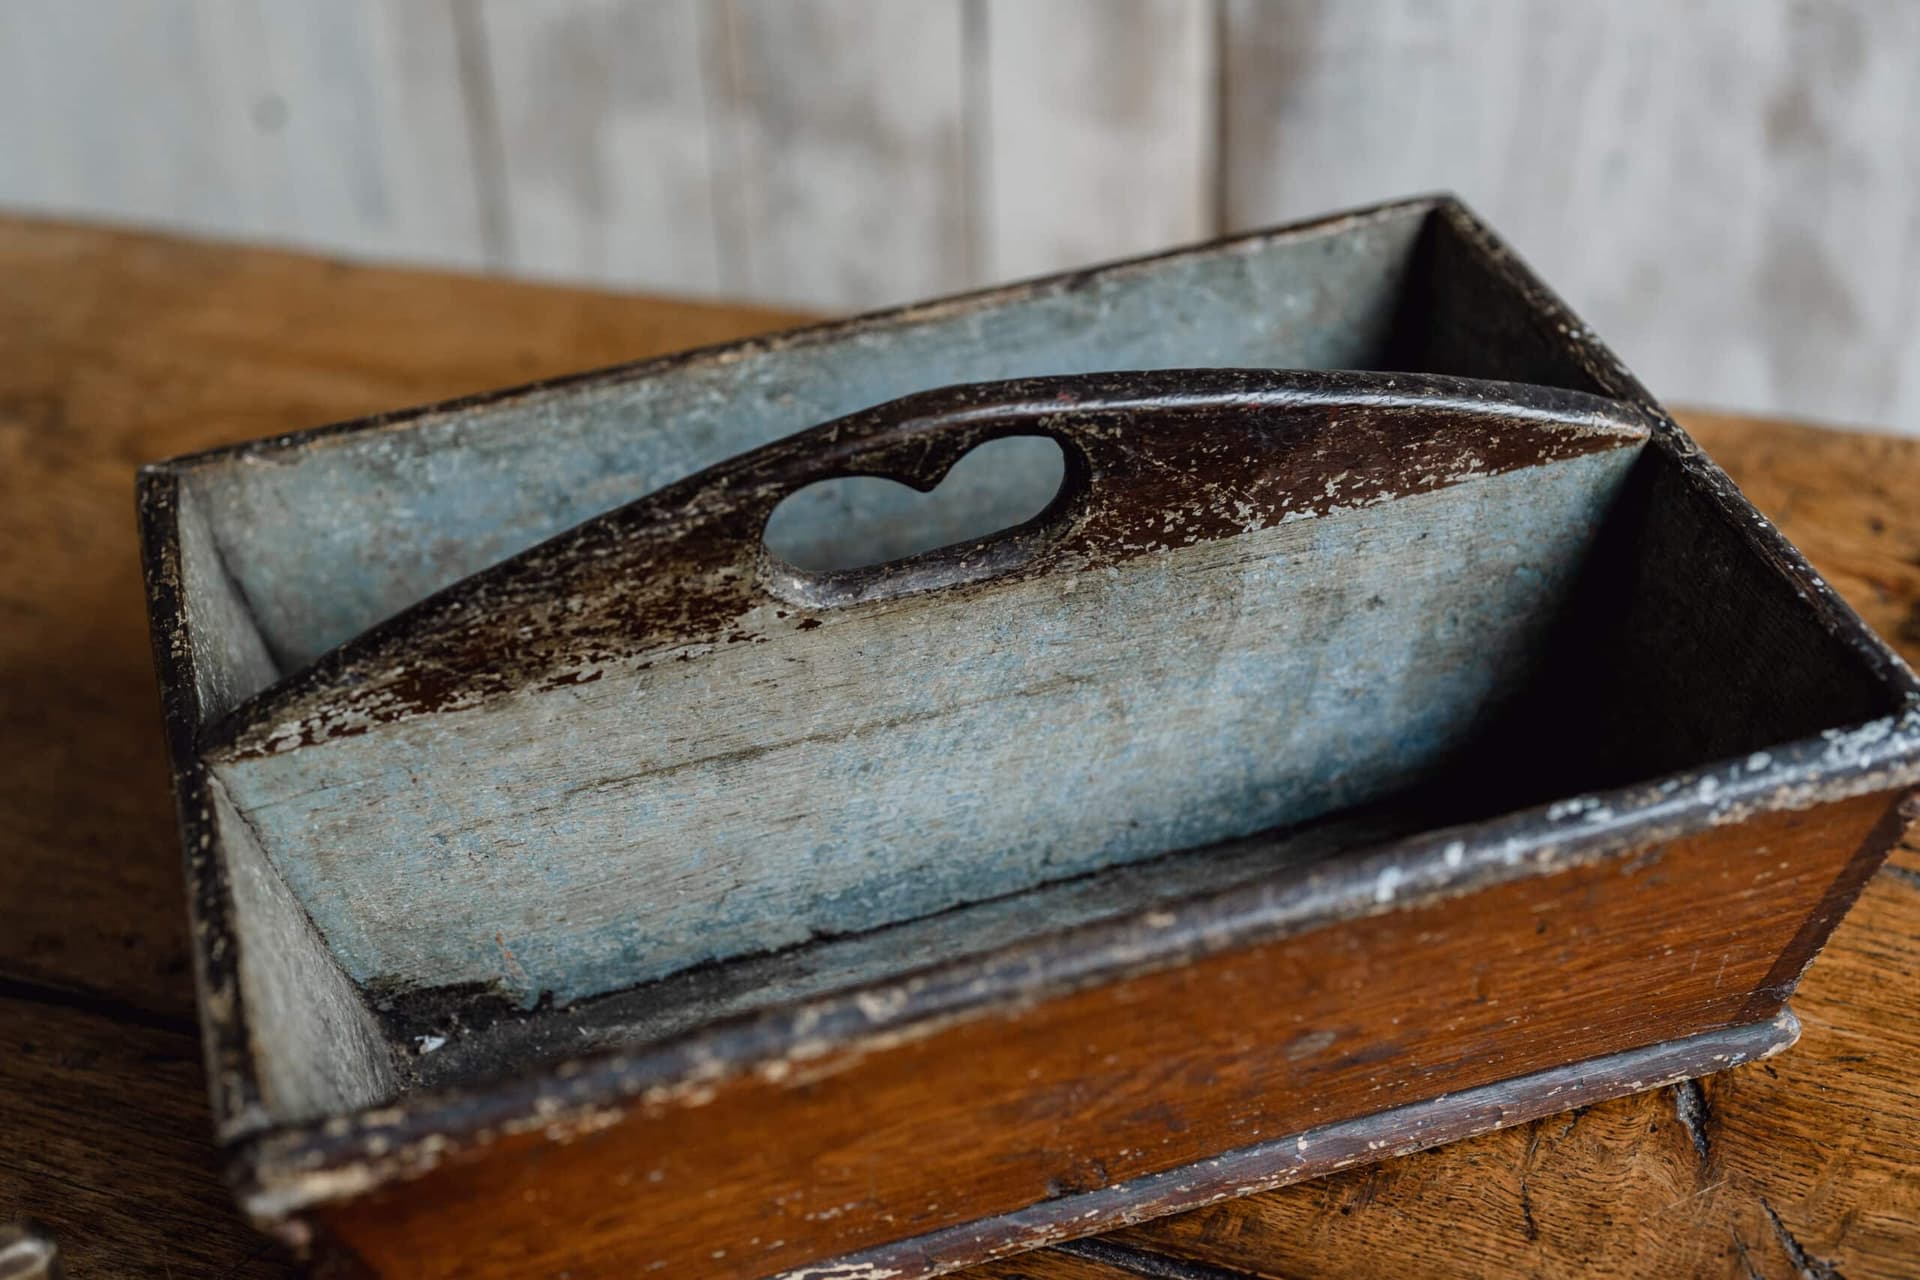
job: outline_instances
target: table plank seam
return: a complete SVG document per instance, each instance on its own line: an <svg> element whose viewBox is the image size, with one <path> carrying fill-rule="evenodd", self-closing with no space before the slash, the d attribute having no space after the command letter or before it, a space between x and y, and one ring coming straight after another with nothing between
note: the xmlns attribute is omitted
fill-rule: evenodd
<svg viewBox="0 0 1920 1280"><path fill-rule="evenodd" d="M123 998L82 988L59 986L0 974L0 1002L11 1001L48 1006L100 1018L115 1023L180 1035L198 1042L199 1029L197 1017L190 1013L173 1013L153 1009Z"/></svg>

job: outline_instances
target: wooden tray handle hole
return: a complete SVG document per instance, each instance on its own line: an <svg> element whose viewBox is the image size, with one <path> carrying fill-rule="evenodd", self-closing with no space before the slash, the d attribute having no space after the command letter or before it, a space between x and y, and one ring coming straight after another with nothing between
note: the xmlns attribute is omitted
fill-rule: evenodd
<svg viewBox="0 0 1920 1280"><path fill-rule="evenodd" d="M1061 489L1065 459L1060 445L1046 436L1017 435L988 440L964 455L931 492L923 493L897 481L874 476L848 476L819 481L791 493L774 511L763 532L766 549L775 560L804 574L831 574L880 566L954 545L975 541L1026 523L1042 513Z"/></svg>

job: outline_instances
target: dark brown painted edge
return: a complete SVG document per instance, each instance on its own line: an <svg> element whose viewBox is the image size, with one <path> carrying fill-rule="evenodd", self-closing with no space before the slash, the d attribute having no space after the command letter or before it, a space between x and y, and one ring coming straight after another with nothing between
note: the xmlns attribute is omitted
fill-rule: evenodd
<svg viewBox="0 0 1920 1280"><path fill-rule="evenodd" d="M1360 1165L1393 1158L1539 1118L1771 1057L1797 1041L1801 1026L1789 1009L1769 1019L1606 1055L1323 1126L1229 1151L1213 1158L1095 1190L1060 1197L1024 1209L947 1228L870 1250L778 1273L778 1280L847 1280L871 1276L911 1280L1264 1191Z"/></svg>
<svg viewBox="0 0 1920 1280"><path fill-rule="evenodd" d="M162 734L168 756L187 890L190 940L208 1090L217 1139L224 1143L271 1125L252 1055L248 1014L238 978L238 942L232 926L234 910L225 861L218 847L202 772L195 763L195 740L200 708L192 668L192 638L184 596L179 525L182 481L176 473L148 467L136 479L136 509L151 645L158 686Z"/></svg>

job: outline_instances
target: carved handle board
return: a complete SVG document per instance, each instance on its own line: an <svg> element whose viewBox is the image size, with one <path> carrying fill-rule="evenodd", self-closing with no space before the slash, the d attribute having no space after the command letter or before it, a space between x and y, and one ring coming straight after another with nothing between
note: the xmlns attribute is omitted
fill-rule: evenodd
<svg viewBox="0 0 1920 1280"><path fill-rule="evenodd" d="M1374 801L1425 778L1520 690L1647 427L1627 406L1566 391L1427 376L1213 370L1082 376L947 388L880 406L746 454L567 532L423 602L240 708L203 749L212 773L356 981L405 988L471 983L564 1000L653 978L687 965L883 924L1056 878ZM927 491L981 442L1008 435L1050 436L1066 457L1060 493L1031 521L980 539L867 569L807 573L770 555L761 532L783 498L826 477L879 474Z"/></svg>

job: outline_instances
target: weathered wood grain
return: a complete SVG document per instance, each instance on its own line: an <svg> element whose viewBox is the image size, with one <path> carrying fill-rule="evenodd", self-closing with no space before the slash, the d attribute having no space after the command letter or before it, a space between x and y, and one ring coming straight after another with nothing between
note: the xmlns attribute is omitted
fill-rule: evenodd
<svg viewBox="0 0 1920 1280"><path fill-rule="evenodd" d="M1822 430L1801 425L1695 411L1685 414L1686 425L1706 451L1720 461L1746 493L1800 547L1866 621L1914 663L1920 664L1920 515L1915 509L1917 445L1888 435Z"/></svg>
<svg viewBox="0 0 1920 1280"><path fill-rule="evenodd" d="M179 859L156 719L132 511L134 466L158 454L213 445L700 342L731 338L792 322L773 312L665 303L413 271L361 269L314 258L4 218L0 222L0 461L0 617L0 847L0 1219L31 1213L54 1228L76 1276L286 1275L292 1265L241 1221L217 1172L194 1016Z"/></svg>
<svg viewBox="0 0 1920 1280"><path fill-rule="evenodd" d="M0 454L7 462L0 516L0 593L10 625L0 629L0 730L7 736L0 799L9 857L0 861L0 971L15 982L0 1009L6 1031L41 1016L15 994L23 977L41 994L92 1001L117 1024L110 1041L77 1032L61 1013L47 1042L103 1055L87 1073L51 1054L6 1063L25 1073L0 1096L26 1145L73 1132L73 1112L109 1114L122 1094L139 1100L133 1126L205 1140L211 1128L193 1055L178 866L159 755L130 515L133 464L154 457L773 327L778 316L411 272L362 270L290 255L0 220ZM1516 1269L1546 1275L1602 1273L1649 1275L1745 1275L1728 1226L1737 1222L1755 1275L1792 1280L1824 1260L1844 1275L1903 1275L1920 1245L1909 1172L1894 1161L1920 1143L1920 1115L1909 1087L1920 951L1920 856L1905 852L1874 882L1799 990L1803 1041L1778 1059L1707 1083L1708 1135L1780 1217L1780 1231L1757 1200L1704 1198L1688 1169L1672 1095L1661 1093L1588 1110L1557 1147L1565 1117L1380 1166L1375 1170L1234 1203L1247 1210L1284 1202L1293 1233L1245 1269L1267 1275L1355 1274L1444 1273L1450 1257L1515 1257L1501 1237L1525 1238L1517 1172L1531 1140L1560 1153L1553 1177L1529 1176L1525 1202L1558 1247L1520 1253ZM1907 496L1920 488L1920 446L1911 441L1692 414L1695 433L1874 625L1920 655L1920 520ZM27 1203L69 1237L104 1206L136 1203L150 1229L102 1236L90 1274L189 1274L164 1229L177 1222L199 1246L238 1260L257 1247L211 1176L170 1176L148 1141L134 1148L68 1143L54 1193L9 1182L0 1215ZM1035 1253L980 1274L1089 1280L1083 1263ZM170 1010L179 1057L151 1057L154 1010ZM1205 1218L1212 1238L1254 1232L1223 1209ZM13 1105L15 1091L62 1097L60 1114ZM283 1275L264 1255L244 1274ZM167 1088L139 1091L143 1069Z"/></svg>
<svg viewBox="0 0 1920 1280"><path fill-rule="evenodd" d="M1915 1255L1920 1131L1910 1103L1910 1065L1920 1048L1920 1006L1911 977L1920 904L1920 855L1907 849L1870 886L1794 998L1805 1028L1796 1048L1762 1065L1556 1117L1406 1159L1134 1229L1123 1237L1129 1244L1263 1275L1355 1278L1408 1272L1460 1278L1495 1274L1694 1277L1907 1277Z"/></svg>
<svg viewBox="0 0 1920 1280"><path fill-rule="evenodd" d="M235 1150L244 1199L258 1217L301 1237L309 1220L323 1223L379 1273L451 1266L558 1265L563 1257L608 1273L726 1258L725 1269L742 1277L832 1261L894 1268L912 1275L1260 1186L1276 1174L1258 1158L1243 1173L1210 1160L1244 1134L1230 1072L1257 1069L1243 1039L1219 1041L1270 1024L1277 1010L1357 1018L1340 1063L1367 1066L1376 1088L1312 1124L1283 1110L1256 1114L1282 1160L1324 1124L1345 1124L1382 1112L1396 1097L1422 1103L1659 1042L1676 1043L1777 1015L1813 949L1821 943L1911 814L1889 792L1920 777L1920 748L1891 718L1844 730L1864 718L1910 711L1917 690L1912 675L1875 641L1799 557L1664 420L1656 422L1649 463L1609 521L1611 556L1595 555L1583 579L1600 608L1562 616L1603 681L1612 726L1630 715L1636 690L1673 709L1603 751L1610 781L1686 768L1701 758L1728 762L1690 775L1593 793L1586 776L1541 777L1536 810L1503 795L1493 809L1519 811L1350 861L1323 874L1291 867L1233 891L1159 910L1144 908L1103 928L1036 940L979 961L938 961L921 975L701 1029L671 1044L635 1047L525 1078L502 1062L503 1081L465 1100L423 1096L400 1105L248 1138ZM197 673L207 641L190 628L194 594L175 516L161 498L175 484L204 506L222 547L221 576L254 601L256 582L301 578L322 584L315 597L361 606L342 588L337 561L317 566L278 564L270 546L241 568L231 558L262 531L244 518L236 524L214 474L223 461L256 463L244 475L289 471L258 465L313 454L336 470L380 458L445 461L439 497L412 514L451 547L489 536L471 509L492 487L467 485L449 434L493 419L487 458L516 424L500 419L517 411L558 434L585 431L590 441L609 403L630 400L638 387L665 393L728 369L728 403L748 403L766 388L748 376L754 364L787 356L818 375L872 373L872 351L918 352L942 323L977 322L961 346L991 361L999 351L983 335L1035 316L1050 317L1058 300L1077 302L1136 287L1147 298L1180 298L1189 279L1219 263L1240 267L1235 284L1256 276L1255 261L1292 260L1305 246L1327 241L1328 258L1372 264L1372 301L1393 298L1396 324L1367 359L1417 361L1388 367L1502 374L1561 387L1611 391L1638 411L1659 417L1646 392L1459 206L1445 201L1379 208L1202 249L657 364L178 461L150 474L142 491L157 653L193 888L198 956L222 1136L232 1136L261 1105L254 1021L234 996L234 971L262 963L238 943L205 790L224 791L282 870L296 869L288 853L318 829L325 849L353 849L336 817L274 814L279 800L338 791L339 779L297 777L306 749L334 755L333 740L378 751L391 734L444 708L463 710L457 723L493 726L510 703L466 680L548 679L556 673L498 661L499 652L551 652L566 663L564 689L593 683L602 670L575 670L564 625L556 633L541 609L578 607L581 642L596 655L617 653L635 613L675 618L694 631L658 637L638 657L660 658L678 643L714 643L699 628L740 611L729 600L759 578L759 529L775 505L797 485L841 472L891 474L928 486L966 449L1003 425L980 417L977 432L922 450L880 408L722 465L508 561L368 633L368 666L352 645L287 687L299 694L336 671L357 700L344 721L269 705L236 740L208 730L206 682ZM1232 962L1263 958L1275 933L1325 956L1385 919L1418 916L1448 896L1457 917L1487 911L1535 950L1503 953L1449 986L1500 991L1508 1013L1465 1057L1444 1038L1474 1024L1474 1014L1435 1026L1388 1026L1319 991L1330 1006L1282 997L1298 981L1238 983ZM1160 1078L1165 1052L1114 1038L1098 1065L1045 1055L1053 1039L1103 1042L1080 1030L1085 1000L1152 987L1134 1012L1150 1027L1205 1015L1191 1025L1188 1042L1198 1062L1167 1101L1191 1146L1122 1145L1146 1138L1138 1122L1084 1129L1089 1117L1048 1098L1091 1077ZM1133 527L1107 529L1085 488L1130 473L1167 489L1141 506L1146 528L1167 509L1192 505L1167 477L1199 472L1178 454L1128 461L1127 450L1144 450L1157 437L1124 405L1129 431L1116 435L1062 410L1057 396L1035 386L1030 412L1075 459L1063 504L1086 503L1059 544L1084 568L1122 569L1110 552L1144 549ZM1662 908L1690 924L1654 961L1627 962L1605 947L1662 919L1639 903L1591 890L1573 896L1591 933L1548 957L1555 943L1499 892L1615 860L1625 881L1658 886ZM645 578L650 538L694 556L676 571L682 581L711 582L721 597L606 605L592 577L600 561L622 583ZM477 815L455 813L457 828L474 828L485 846L517 837L488 824L517 811L505 778L449 776L415 750L419 773L383 780L369 795L431 791L447 783L496 807ZM1638 1020L1581 1023L1570 1049L1552 1002L1554 969L1578 969L1590 983L1633 994ZM685 1167L660 1167L612 1195L641 1216L675 1223L639 1238L581 1209L607 1172L595 1160L627 1171L639 1153L687 1152ZM712 1106L699 1128L750 1140L766 1166L722 1203L708 1195L718 1171L700 1163L740 1164L741 1151L691 1132L676 1132L682 1113ZM1366 994L1390 987L1404 971L1429 977L1447 970L1428 949L1440 931L1367 947L1380 976ZM514 730L450 747L449 758L505 766L512 778L542 776L535 761L508 760L506 742L542 742L549 727ZM316 921L350 971L372 988L407 980L348 945L353 919L326 911ZM1716 955L1715 999L1726 970L1765 970L1735 981L1734 1006L1674 1004L1706 956ZM825 1205L834 1179L820 1179L822 1142L865 1181L866 1197ZM775 569L785 598L803 609L864 605L870 596L825 596ZM1352 466L1333 458L1330 443L1310 455L1326 474L1300 477L1302 493L1330 493ZM809 931L865 928L892 917L817 917L810 902L796 905L795 922ZM849 1145L841 1128L857 1099L884 1098L874 1105L873 1141ZM1195 316L1272 324L1261 310L1210 295ZM543 1196L572 1187L557 1210L530 1208L514 1181L539 1167ZM1472 459L1478 469L1488 447L1409 468L1425 487ZM977 1065L1011 1056L1031 1066L983 1095ZM405 846L441 838L377 808L371 830L395 830ZM1421 230L1412 255L1376 253L1382 226ZM1252 490L1234 495L1237 533L1262 510L1258 467ZM610 986L588 963L582 982L553 977L562 1000ZM1246 372L1180 375L1185 383L1237 378L1222 403L1247 404ZM888 374L935 380L946 352L930 362L896 358ZM1708 1067L1708 1059L1621 1078L1622 1089ZM837 451L810 472L779 469L822 440ZM1325 289L1326 263L1287 280L1288 296ZM841 832L803 832L806 852L837 858ZM1329 439L1343 440L1371 420L1354 400ZM586 825L586 845L625 848L631 836ZM1001 1124L980 1123L988 1105L1034 1104ZM363 509L366 490L338 488L336 514ZM1673 574L1705 571L1693 600L1674 592ZM1476 755L1481 770L1505 773L1485 753L1501 732L1488 725ZM1221 418L1208 418L1195 450L1219 450ZM1354 1158L1405 1147L1392 1131L1370 1141ZM953 671L968 664L907 655L901 665ZM939 1041L946 1077L911 1056ZM577 718L584 739L607 737L600 716ZM1678 670L1716 671L1689 689L1673 683ZM406 889L351 893L359 901L397 901ZM503 937L510 921L492 931L510 971L520 966ZM1821 865L1800 875L1791 853L1817 851ZM535 914L566 922L575 911L528 902ZM1051 1141L1033 1144L1021 1122L1055 1128ZM1138 821L1154 847L1183 840ZM1404 725L1391 706L1366 717L1374 725ZM1772 691L1756 683L1756 672L1796 677ZM881 768L928 752L890 747ZM839 903L862 904L863 891L836 882ZM1738 628L1745 655L1728 663L1729 628ZM1611 654L1609 626L1624 626L1624 657ZM523 931L513 943L555 973ZM1176 977L1192 987L1169 996L1153 979ZM831 1060L835 1090L819 1090L822 1057ZM278 771L293 791L253 788ZM429 916L462 914L443 901L423 903ZM547 558L566 569L555 584L540 575ZM434 1232L433 1258L421 1259L416 1238ZM886 1075L905 1061L916 1066L903 1085ZM1712 875L1690 866L1680 852L1705 855ZM1010 1009L1024 1019L1018 1031L995 1025ZM941 900L908 901L904 914L938 908ZM392 591L381 575L346 585ZM1229 772L1231 764L1194 761L1201 773ZM643 972L657 973L667 958L640 957ZM983 750L962 737L958 754L972 760ZM911 1145L888 1145L885 1135L912 1131ZM1157 1192L1159 1177L1179 1183L1176 1197ZM1349 669L1354 659L1330 655L1320 665ZM1571 1057L1532 1057L1542 1043ZM1150 391L1151 404L1173 400L1167 387ZM1591 724L1584 704L1569 706L1574 720ZM380 774L353 764L347 781ZM1392 630L1408 635L1422 628L1411 618ZM646 523L656 506L666 516L658 530ZM731 919L712 932L728 947ZM660 867L623 878L657 881ZM1154 765L1176 779L1187 764ZM902 807L900 796L881 795L882 808ZM620 557L631 547L642 557L628 566ZM1544 803L1549 797L1578 794L1577 801ZM973 1106L953 1105L955 1095L975 1097Z"/></svg>
<svg viewBox="0 0 1920 1280"><path fill-rule="evenodd" d="M961 1017L918 1034L845 1040L822 1027L819 1050L771 1070L720 1076L701 1088L609 1097L582 1111L559 1143L533 1128L465 1147L445 1142L446 1119L404 1113L344 1139L325 1167L351 1173L369 1159L427 1171L312 1215L381 1274L440 1276L572 1267L581 1278L653 1269L750 1278L849 1253L906 1270L1054 1237L1286 1178L1287 1169L1213 1168L1207 1158L1264 1140L1304 1152L1304 1131L1611 1053L1624 1046L1728 1030L1774 1016L1776 958L1791 949L1809 897L1844 876L1888 806L1885 796L1869 796L1675 839L1652 856L1609 860L1228 950L1022 1006ZM1106 1191L1196 1161L1158 1197ZM294 1170L259 1187L260 1205L300 1198L304 1172ZM612 1181L620 1209L582 1216L577 1206ZM1332 1161L1361 1162L1396 1139L1385 1133ZM1219 992L1290 992L1222 1008ZM258 1177L287 1156L261 1156ZM554 1124L575 1110L554 1099ZM600 1089L583 1073L568 1089Z"/></svg>
<svg viewBox="0 0 1920 1280"><path fill-rule="evenodd" d="M335 433L323 448L277 448L278 465L220 469L217 458L191 465L184 481L190 489L218 483L201 504L223 564L281 669L290 672L424 597L605 511L773 440L929 387L1063 373L1223 365L1258 368L1366 368L1378 358L1397 310L1396 275L1422 225L1423 205L1399 205L1258 239L1257 250L1231 255L1186 250L1155 263L912 311L887 320L889 341L872 341L870 320L828 327L734 350L693 353L663 366L595 380L589 388L563 382L389 419L390 431ZM1332 236L1351 251L1324 252ZM391 500L367 504L369 491Z"/></svg>

